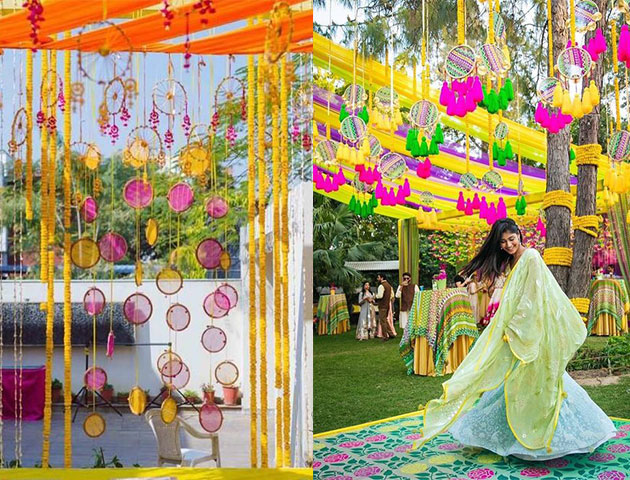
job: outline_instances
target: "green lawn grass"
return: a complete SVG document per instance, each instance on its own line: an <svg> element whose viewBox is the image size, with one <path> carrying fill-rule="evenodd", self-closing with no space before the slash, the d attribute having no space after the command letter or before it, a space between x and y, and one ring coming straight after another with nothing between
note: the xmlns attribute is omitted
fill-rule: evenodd
<svg viewBox="0 0 630 480"><path fill-rule="evenodd" d="M399 337L384 343L380 340L359 341L355 339L354 325L351 331L342 335L314 336L314 432L318 433L407 413L416 410L419 404L424 404L430 399L439 397L442 392L441 384L450 377L422 377L415 375L408 376L398 350ZM630 418L630 378L623 378L619 384L599 387L587 387L586 389L596 403L610 416ZM607 337L588 337L587 344L591 349L602 349L606 343Z"/></svg>

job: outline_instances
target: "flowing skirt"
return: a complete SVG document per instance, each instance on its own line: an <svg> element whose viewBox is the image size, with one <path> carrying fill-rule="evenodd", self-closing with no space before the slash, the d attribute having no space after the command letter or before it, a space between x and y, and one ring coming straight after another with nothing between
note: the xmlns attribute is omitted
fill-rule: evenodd
<svg viewBox="0 0 630 480"><path fill-rule="evenodd" d="M517 441L507 421L503 385L494 390L484 393L475 406L468 412L460 417L449 430L455 439L464 445L484 448L502 456L514 455L525 460L546 460L570 454L591 452L600 445L615 435L616 430L611 420L591 399L585 390L581 387L565 372L563 376L564 390L567 394L561 406L556 430L551 443L551 453L545 449L529 450Z"/></svg>

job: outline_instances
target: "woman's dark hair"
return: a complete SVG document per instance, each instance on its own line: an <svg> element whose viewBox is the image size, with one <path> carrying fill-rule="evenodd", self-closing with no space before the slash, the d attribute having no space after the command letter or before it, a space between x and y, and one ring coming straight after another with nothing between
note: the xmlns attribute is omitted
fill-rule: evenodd
<svg viewBox="0 0 630 480"><path fill-rule="evenodd" d="M361 291L363 291L361 292L365 291L365 285L370 283L370 282L366 280L366 281L363 282L362 285Z"/></svg>
<svg viewBox="0 0 630 480"><path fill-rule="evenodd" d="M456 283L461 282L463 283L465 279L460 275L456 275L453 280L455 284Z"/></svg>
<svg viewBox="0 0 630 480"><path fill-rule="evenodd" d="M481 248L474 258L462 269L461 275L467 277L476 272L479 279L483 278L487 278L492 281L501 274L507 261L511 256L500 247L502 237L505 232L518 233L522 244L522 234L517 224L512 219L506 218L496 221L493 225Z"/></svg>

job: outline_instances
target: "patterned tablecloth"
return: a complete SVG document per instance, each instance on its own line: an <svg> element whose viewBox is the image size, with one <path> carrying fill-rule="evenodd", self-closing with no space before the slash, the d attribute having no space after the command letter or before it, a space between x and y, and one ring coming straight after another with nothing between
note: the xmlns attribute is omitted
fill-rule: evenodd
<svg viewBox="0 0 630 480"><path fill-rule="evenodd" d="M446 361L451 347L460 336L466 336L476 339L479 335L469 299L465 289L447 289L443 290L426 290L416 293L409 316L409 320L399 347L400 354L407 367L407 373L411 374L414 370L414 357L421 355L413 345L428 345L424 348L430 349L434 360L436 376L443 375ZM426 338L426 342L416 344L416 339L422 337Z"/></svg>
<svg viewBox="0 0 630 480"><path fill-rule="evenodd" d="M346 299L344 294L337 294L333 295L324 295L320 296L317 310L318 326L318 334L323 335L327 334L330 335L343 333L350 330L349 315Z"/></svg>
<svg viewBox="0 0 630 480"><path fill-rule="evenodd" d="M630 307L630 301L626 284L624 280L611 278L595 279L591 284L588 295L590 302L588 317L588 330L594 334L605 335L618 335L628 330L626 315ZM601 323L615 323L609 327Z"/></svg>

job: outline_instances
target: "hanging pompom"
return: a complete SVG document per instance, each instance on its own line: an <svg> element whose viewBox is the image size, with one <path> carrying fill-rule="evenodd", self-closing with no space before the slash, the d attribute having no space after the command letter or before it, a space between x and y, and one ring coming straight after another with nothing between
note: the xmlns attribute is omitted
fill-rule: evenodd
<svg viewBox="0 0 630 480"><path fill-rule="evenodd" d="M466 202L464 210L465 215L469 216L472 215L473 215L474 211L473 210L472 203L469 198Z"/></svg>
<svg viewBox="0 0 630 480"><path fill-rule="evenodd" d="M488 208L487 202L485 196L483 196L481 200L481 202L479 212L479 218L484 220L487 216L487 212Z"/></svg>
<svg viewBox="0 0 630 480"><path fill-rule="evenodd" d="M409 150L411 154L414 158L421 156L421 150L420 145L418 141L417 136L414 136L411 140L410 150Z"/></svg>
<svg viewBox="0 0 630 480"><path fill-rule="evenodd" d="M448 83L447 81L444 81L441 89L439 101L441 105L445 107L449 105L450 102L452 97L452 93L449 88Z"/></svg>
<svg viewBox="0 0 630 480"><path fill-rule="evenodd" d="M571 107L571 115L575 118L579 119L583 117L584 113L583 112L581 103L580 99L578 95L576 95L573 100Z"/></svg>
<svg viewBox="0 0 630 480"><path fill-rule="evenodd" d="M600 95L599 90L595 84L596 83L592 80L591 79L589 86L591 101L593 105L594 106L599 104L600 102Z"/></svg>
<svg viewBox="0 0 630 480"><path fill-rule="evenodd" d="M372 209L376 208L378 205L378 201L373 193L369 202L370 205Z"/></svg>
<svg viewBox="0 0 630 480"><path fill-rule="evenodd" d="M506 164L506 157L505 152L503 149L499 149L499 153L497 161L498 166L505 166Z"/></svg>
<svg viewBox="0 0 630 480"><path fill-rule="evenodd" d="M593 110L594 106L592 103L591 95L590 93L590 89L586 88L583 93L581 105L582 105L582 111L586 114L590 113Z"/></svg>
<svg viewBox="0 0 630 480"><path fill-rule="evenodd" d="M355 195L352 195L352 196L349 203L348 207L351 211L355 211L354 210L356 203L356 199Z"/></svg>

